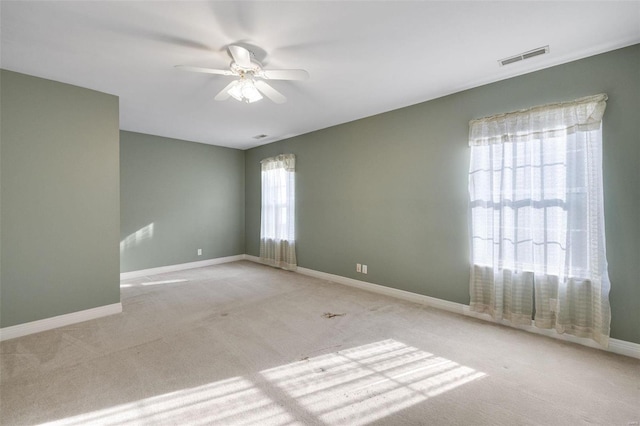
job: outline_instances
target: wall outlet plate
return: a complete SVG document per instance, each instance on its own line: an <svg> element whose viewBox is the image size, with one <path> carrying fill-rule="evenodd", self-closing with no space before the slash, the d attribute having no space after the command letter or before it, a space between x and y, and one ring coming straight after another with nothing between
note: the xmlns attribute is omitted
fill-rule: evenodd
<svg viewBox="0 0 640 426"><path fill-rule="evenodd" d="M202 249L197 249L197 255L200 256L202 255Z"/></svg>

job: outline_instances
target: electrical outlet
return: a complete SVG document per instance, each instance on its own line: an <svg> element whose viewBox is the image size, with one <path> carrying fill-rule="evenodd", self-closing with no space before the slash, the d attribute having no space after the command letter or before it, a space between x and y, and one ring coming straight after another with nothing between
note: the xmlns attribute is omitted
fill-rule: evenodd
<svg viewBox="0 0 640 426"><path fill-rule="evenodd" d="M363 274L367 274L368 273L368 269L367 265L362 265L362 272Z"/></svg>
<svg viewBox="0 0 640 426"><path fill-rule="evenodd" d="M202 249L197 249L197 255L200 256L202 255Z"/></svg>
<svg viewBox="0 0 640 426"><path fill-rule="evenodd" d="M356 272L360 273L361 271L362 273L361 266L363 266L359 263L357 263L356 266Z"/></svg>

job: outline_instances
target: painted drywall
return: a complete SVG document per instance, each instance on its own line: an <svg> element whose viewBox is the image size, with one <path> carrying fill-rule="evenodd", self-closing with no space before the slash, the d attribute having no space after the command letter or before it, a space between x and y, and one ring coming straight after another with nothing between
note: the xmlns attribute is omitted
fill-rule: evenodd
<svg viewBox="0 0 640 426"><path fill-rule="evenodd" d="M121 272L125 272L235 255L244 253L244 151L137 133L121 131L120 163L121 183L121 230L120 234ZM197 255L197 249L202 249L202 255Z"/></svg>
<svg viewBox="0 0 640 426"><path fill-rule="evenodd" d="M468 145L468 122L472 119L547 103L568 100L599 93L608 93L609 99L603 125L604 147L605 214L609 271L611 281L612 337L640 344L640 119L640 44L465 91L424 103L252 149L246 152L246 248L249 255L259 256L260 202L260 159L282 153L296 153L297 258L300 266L465 304L469 303L469 245L467 201ZM356 273L356 263L368 264L368 275Z"/></svg>
<svg viewBox="0 0 640 426"><path fill-rule="evenodd" d="M0 128L0 246L0 327L6 327L120 302L118 253L119 231L119 112L118 97L107 94L9 71L3 69L0 73Z"/></svg>

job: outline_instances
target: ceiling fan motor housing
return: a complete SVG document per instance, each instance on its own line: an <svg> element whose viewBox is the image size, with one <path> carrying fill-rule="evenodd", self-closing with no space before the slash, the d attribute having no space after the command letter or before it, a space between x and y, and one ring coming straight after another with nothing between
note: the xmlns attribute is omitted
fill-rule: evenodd
<svg viewBox="0 0 640 426"><path fill-rule="evenodd" d="M245 67L240 65L234 61L232 61L230 65L230 69L234 72L240 75L242 75L248 73L256 74L257 73L261 70L261 65L259 62L252 60L251 63L252 67Z"/></svg>

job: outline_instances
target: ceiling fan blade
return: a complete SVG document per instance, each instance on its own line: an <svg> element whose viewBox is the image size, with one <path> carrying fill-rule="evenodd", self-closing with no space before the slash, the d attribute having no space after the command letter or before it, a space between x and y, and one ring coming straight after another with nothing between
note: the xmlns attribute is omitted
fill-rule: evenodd
<svg viewBox="0 0 640 426"><path fill-rule="evenodd" d="M261 70L260 76L266 79L277 80L305 80L309 78L309 74L306 70L300 69L283 69L279 70Z"/></svg>
<svg viewBox="0 0 640 426"><path fill-rule="evenodd" d="M188 66L184 65L176 65L175 68L181 69L187 71L191 71L205 73L220 75L230 76L237 75L230 70L225 70L208 68Z"/></svg>
<svg viewBox="0 0 640 426"><path fill-rule="evenodd" d="M286 97L279 92L275 89L265 82L261 80L257 80L255 83L256 88L275 103L280 104L286 102Z"/></svg>
<svg viewBox="0 0 640 426"><path fill-rule="evenodd" d="M233 87L238 84L238 80L234 80L226 86L216 95L214 99L218 101L223 101L229 98L230 97L229 90Z"/></svg>
<svg viewBox="0 0 640 426"><path fill-rule="evenodd" d="M230 45L228 48L230 53L234 60L240 67L247 68L252 68L251 55L249 51L243 47L235 45Z"/></svg>

